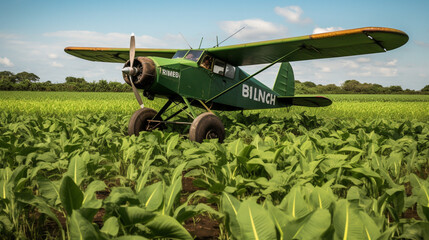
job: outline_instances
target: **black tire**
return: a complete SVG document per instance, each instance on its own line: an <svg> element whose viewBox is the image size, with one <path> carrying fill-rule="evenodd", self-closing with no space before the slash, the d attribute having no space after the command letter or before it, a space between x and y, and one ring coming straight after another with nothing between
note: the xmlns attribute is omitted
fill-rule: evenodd
<svg viewBox="0 0 429 240"><path fill-rule="evenodd" d="M128 127L128 133L130 136L133 135L139 136L139 132L144 131L149 131L149 124L148 120L152 120L156 116L157 112L154 110L150 108L142 108L134 112L134 113L130 119ZM152 123L153 126L156 123ZM160 120L162 119L157 119Z"/></svg>
<svg viewBox="0 0 429 240"><path fill-rule="evenodd" d="M205 139L213 139L217 138L220 143L222 143L225 137L224 125L220 119L215 115L211 113L207 112L200 115L194 119L190 128L189 135L189 139L193 141L200 142L200 143Z"/></svg>

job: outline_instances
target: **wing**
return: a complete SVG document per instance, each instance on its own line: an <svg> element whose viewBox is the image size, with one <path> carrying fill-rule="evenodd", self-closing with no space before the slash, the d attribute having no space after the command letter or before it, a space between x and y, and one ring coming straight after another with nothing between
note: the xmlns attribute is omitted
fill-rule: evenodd
<svg viewBox="0 0 429 240"><path fill-rule="evenodd" d="M122 63L126 62L129 58L129 48L103 48L81 47L68 47L63 50L67 53L80 58L92 61L107 62L118 62ZM160 57L171 58L176 53L177 49L155 49L137 48L135 55L136 57L143 56L155 56Z"/></svg>
<svg viewBox="0 0 429 240"><path fill-rule="evenodd" d="M277 97L278 101L284 104L289 105L301 106L312 107L323 107L328 106L332 104L331 100L325 97L319 96L312 97L308 97L302 96L303 97L298 96L290 97L284 96L281 96Z"/></svg>
<svg viewBox="0 0 429 240"><path fill-rule="evenodd" d="M300 49L283 60L285 62L315 59L357 55L364 54L382 52L394 49L400 47L408 41L408 35L399 30L389 28L371 27L331 32L298 37L258 42L206 49L211 54L236 66L271 63L285 55L293 50Z"/></svg>

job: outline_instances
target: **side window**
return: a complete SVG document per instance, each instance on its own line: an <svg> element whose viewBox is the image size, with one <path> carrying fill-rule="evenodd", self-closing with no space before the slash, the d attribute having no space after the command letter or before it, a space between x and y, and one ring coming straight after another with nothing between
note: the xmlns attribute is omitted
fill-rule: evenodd
<svg viewBox="0 0 429 240"><path fill-rule="evenodd" d="M213 72L218 74L220 75L224 75L225 67L225 63L223 61L216 59L214 63Z"/></svg>
<svg viewBox="0 0 429 240"><path fill-rule="evenodd" d="M213 59L211 56L207 55L206 55L200 63L200 66L206 69L211 70Z"/></svg>
<svg viewBox="0 0 429 240"><path fill-rule="evenodd" d="M235 75L235 67L229 64L226 65L225 76L232 79L233 79Z"/></svg>

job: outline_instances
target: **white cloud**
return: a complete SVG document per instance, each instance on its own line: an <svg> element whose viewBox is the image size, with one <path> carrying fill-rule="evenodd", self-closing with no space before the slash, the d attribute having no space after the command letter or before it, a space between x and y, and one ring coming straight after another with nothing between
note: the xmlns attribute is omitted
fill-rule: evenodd
<svg viewBox="0 0 429 240"><path fill-rule="evenodd" d="M359 64L352 60L339 60L342 64L344 67L354 69L359 68Z"/></svg>
<svg viewBox="0 0 429 240"><path fill-rule="evenodd" d="M339 27L331 27L323 28L317 27L313 30L313 34L316 34L323 33L336 31L343 30L343 28Z"/></svg>
<svg viewBox="0 0 429 240"><path fill-rule="evenodd" d="M276 14L277 14L284 17L288 21L294 23L311 23L312 21L311 19L307 18L303 19L302 17L303 11L299 6L289 6L285 7L275 7L275 10Z"/></svg>
<svg viewBox="0 0 429 240"><path fill-rule="evenodd" d="M64 65L55 61L51 63L51 66L55 67L60 68L64 67Z"/></svg>
<svg viewBox="0 0 429 240"><path fill-rule="evenodd" d="M242 27L246 28L239 32L233 37L242 40L257 40L268 39L270 38L284 36L286 32L286 28L274 24L260 19L245 19L247 20L235 21L224 21L220 23L220 28L224 31L230 35L234 33Z"/></svg>
<svg viewBox="0 0 429 240"><path fill-rule="evenodd" d="M372 76L372 72L370 71L360 71L358 72L348 72L348 74L347 75L351 77L368 77Z"/></svg>
<svg viewBox="0 0 429 240"><path fill-rule="evenodd" d="M130 35L121 33L103 33L91 31L58 31L56 32L46 33L42 36L51 37L55 37L64 39L66 43L71 45L78 46L82 46L113 47L129 47ZM136 36L136 47L162 47L166 45L163 41L154 37L146 35Z"/></svg>
<svg viewBox="0 0 429 240"><path fill-rule="evenodd" d="M55 59L59 57L57 56L59 55L55 54L52 53L48 55L48 58L53 59Z"/></svg>
<svg viewBox="0 0 429 240"><path fill-rule="evenodd" d="M362 63L367 63L371 61L370 58L362 57L360 57L356 59L357 62Z"/></svg>
<svg viewBox="0 0 429 240"><path fill-rule="evenodd" d="M387 66L396 66L396 64L398 60L397 59L393 59L393 60L386 63Z"/></svg>
<svg viewBox="0 0 429 240"><path fill-rule="evenodd" d="M0 64L4 65L8 67L12 67L15 65L6 57L0 57Z"/></svg>
<svg viewBox="0 0 429 240"><path fill-rule="evenodd" d="M393 77L397 76L398 70L399 69L394 68L390 68L385 67L381 68L378 68L376 69L378 73L382 76L387 77Z"/></svg>
<svg viewBox="0 0 429 240"><path fill-rule="evenodd" d="M331 72L332 71L330 67L322 67L321 71L324 72Z"/></svg>

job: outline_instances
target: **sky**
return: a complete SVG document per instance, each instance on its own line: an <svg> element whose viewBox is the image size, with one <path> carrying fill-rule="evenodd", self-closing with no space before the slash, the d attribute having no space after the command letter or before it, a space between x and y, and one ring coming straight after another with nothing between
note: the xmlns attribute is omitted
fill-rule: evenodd
<svg viewBox="0 0 429 240"><path fill-rule="evenodd" d="M386 53L381 53L339 58L292 62L296 80L311 81L317 84L335 84L339 87L345 80L354 79L363 82L380 84L384 86L398 85L405 89L421 90L429 81L429 1L422 0L406 1L401 0L319 1L272 1L268 0L228 1L117 1L110 0L97 1L49 1L13 0L0 2L0 71L9 71L15 73L26 71L39 75L40 81L65 82L66 76L83 77L90 82L104 79L110 81L123 81L121 73L122 64L114 63L100 63L88 61L74 57L65 53L64 48L68 46L95 47L129 47L130 33L136 33L136 48L189 48L182 35L193 48L198 48L202 37L202 47L213 47L216 43L216 36L221 42L242 27L246 27L221 45L227 45L308 35L315 33L364 27L387 27L399 29L407 33L411 39L404 46ZM272 86L277 75L278 64L255 77L268 86ZM264 65L255 65L242 68L250 74L260 69Z"/></svg>

